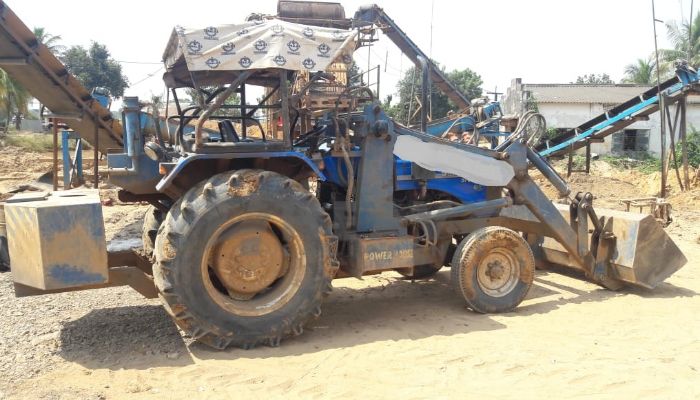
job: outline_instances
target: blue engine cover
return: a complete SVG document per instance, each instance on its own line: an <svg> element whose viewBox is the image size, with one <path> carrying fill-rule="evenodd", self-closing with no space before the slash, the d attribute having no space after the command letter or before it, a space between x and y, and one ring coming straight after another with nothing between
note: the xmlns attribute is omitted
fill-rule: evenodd
<svg viewBox="0 0 700 400"><path fill-rule="evenodd" d="M470 203L486 201L486 191L484 187L459 177L438 173L436 178L426 180L426 188L450 195L454 197L463 203ZM394 163L396 176L395 185L395 191L415 190L420 189L420 182L412 178L411 173L412 163L398 158L394 156ZM325 170L323 171L328 181L342 187L347 187L347 170L342 159L328 155L324 157ZM354 157L350 159L356 172L359 166L359 157Z"/></svg>

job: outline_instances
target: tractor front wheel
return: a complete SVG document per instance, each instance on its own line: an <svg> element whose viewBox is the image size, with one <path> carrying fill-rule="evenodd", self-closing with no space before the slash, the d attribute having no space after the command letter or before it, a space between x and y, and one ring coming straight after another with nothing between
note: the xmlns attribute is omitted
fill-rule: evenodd
<svg viewBox="0 0 700 400"><path fill-rule="evenodd" d="M461 241L453 257L451 272L452 284L458 293L463 296L470 308L479 313L495 313L511 311L524 299L532 284L535 270L533 253L527 242L517 233L504 227L492 226L474 231Z"/></svg>

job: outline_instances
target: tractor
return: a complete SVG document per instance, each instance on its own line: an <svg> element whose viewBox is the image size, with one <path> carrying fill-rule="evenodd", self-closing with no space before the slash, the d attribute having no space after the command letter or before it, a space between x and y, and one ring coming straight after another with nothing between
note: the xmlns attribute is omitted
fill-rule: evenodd
<svg viewBox="0 0 700 400"><path fill-rule="evenodd" d="M23 193L10 198L4 205L13 278L18 297L128 284L147 297L159 297L177 325L192 338L215 348L277 346L283 338L301 334L307 321L320 315L323 299L331 293L333 280L395 271L409 279L424 279L449 266L453 288L473 311L483 314L513 311L530 291L536 267L557 264L583 271L588 279L613 290L629 285L653 288L687 262L681 252L651 217L594 208L591 193L574 194L547 161L534 150L531 136L541 135L523 123L512 132L497 131L486 143L452 141L428 132L426 107L420 126L405 126L387 116L369 87L348 85L348 67L357 48L372 42L376 29L385 29L388 18L378 6L363 7L350 19L340 4L280 1L277 15L252 14L243 23L199 29L175 27L163 56L166 71L163 78L178 112L164 117L162 132L150 136L143 129L139 99L125 97L120 130L87 95L73 97L87 101L80 118L60 108L59 96L77 90L71 76L55 97L43 100L55 114L89 140L122 145L107 152L109 182L121 188L120 199L125 202L147 202L151 205L144 217L142 250L119 249L106 244L99 197L95 190L76 189L49 193ZM61 70L42 49L25 65L14 65L8 72L21 78L29 67L51 78ZM424 95L432 79L444 79L439 70L406 38L424 75ZM530 177L530 169L537 169L569 204L554 204ZM15 32L14 49L25 52L17 18L6 9L3 29ZM470 105L448 80L438 81L452 97ZM184 91L195 94L186 102Z"/></svg>

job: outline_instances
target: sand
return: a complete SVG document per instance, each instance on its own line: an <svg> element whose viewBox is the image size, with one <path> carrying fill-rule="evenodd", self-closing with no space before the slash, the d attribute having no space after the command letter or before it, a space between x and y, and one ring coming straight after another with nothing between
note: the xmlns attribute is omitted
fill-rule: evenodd
<svg viewBox="0 0 700 400"><path fill-rule="evenodd" d="M250 398L465 398L476 396L491 398L584 398L607 399L632 398L700 398L700 282L697 262L692 262L654 291L626 289L618 294L566 275L540 271L527 299L515 312L499 315L479 315L469 311L448 286L449 271L441 271L433 281L410 282L391 274L359 280L339 280L324 307L324 313L301 337L283 342L282 347L212 352L197 344L182 348L182 353L144 357L101 366L92 360L67 362L64 368L28 381L18 388L22 398L211 399ZM697 244L681 242L684 251L691 261L700 255Z"/></svg>

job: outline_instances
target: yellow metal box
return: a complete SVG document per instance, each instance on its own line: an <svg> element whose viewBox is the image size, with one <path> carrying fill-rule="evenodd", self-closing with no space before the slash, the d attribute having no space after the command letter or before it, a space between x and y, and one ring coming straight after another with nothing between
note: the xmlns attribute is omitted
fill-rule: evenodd
<svg viewBox="0 0 700 400"><path fill-rule="evenodd" d="M73 288L104 283L108 281L108 270L105 232L98 190L71 190L60 192L49 193L43 192L30 192L19 194L8 200L5 205L5 214L12 275L14 282L43 290Z"/></svg>

